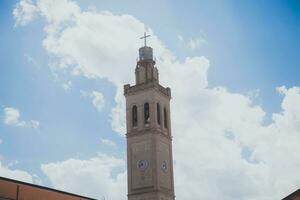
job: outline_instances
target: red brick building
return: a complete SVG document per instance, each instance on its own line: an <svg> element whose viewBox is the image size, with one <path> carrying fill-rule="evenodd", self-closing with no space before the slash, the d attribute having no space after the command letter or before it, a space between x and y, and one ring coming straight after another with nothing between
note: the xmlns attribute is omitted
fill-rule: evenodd
<svg viewBox="0 0 300 200"><path fill-rule="evenodd" d="M78 195L49 188L32 184L6 178L0 177L0 200L97 200L92 198L91 198Z"/></svg>
<svg viewBox="0 0 300 200"><path fill-rule="evenodd" d="M283 200L300 200L300 189L298 189L298 190L292 193L288 196L282 199Z"/></svg>

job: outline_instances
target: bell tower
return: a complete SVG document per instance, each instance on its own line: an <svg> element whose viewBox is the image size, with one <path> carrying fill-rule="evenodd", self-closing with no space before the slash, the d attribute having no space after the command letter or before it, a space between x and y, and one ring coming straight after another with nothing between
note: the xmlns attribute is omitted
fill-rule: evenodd
<svg viewBox="0 0 300 200"><path fill-rule="evenodd" d="M128 181L128 200L175 200L174 189L173 164L172 153L172 142L170 116L170 108L171 90L160 85L159 82L158 70L155 66L155 61L153 58L153 49L145 44L147 35L145 34L143 38L145 42L144 46L139 49L139 58L135 70L136 84L131 86L128 84L124 86L124 93L126 100L127 144L127 159Z"/></svg>

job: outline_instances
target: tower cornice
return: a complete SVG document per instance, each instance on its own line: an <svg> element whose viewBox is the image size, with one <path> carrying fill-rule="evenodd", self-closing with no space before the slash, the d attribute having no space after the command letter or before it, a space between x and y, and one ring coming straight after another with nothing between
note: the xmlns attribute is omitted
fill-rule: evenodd
<svg viewBox="0 0 300 200"><path fill-rule="evenodd" d="M124 85L124 95L127 96L136 94L140 92L147 91L145 90L153 89L157 91L169 99L171 99L171 89L168 87L166 88L160 85L159 83L155 82L149 82L147 83L139 84L131 86L128 84Z"/></svg>

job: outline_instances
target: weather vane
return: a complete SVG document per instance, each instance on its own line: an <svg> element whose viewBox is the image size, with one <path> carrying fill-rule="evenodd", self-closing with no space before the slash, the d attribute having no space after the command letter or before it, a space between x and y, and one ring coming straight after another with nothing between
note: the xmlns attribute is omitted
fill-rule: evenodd
<svg viewBox="0 0 300 200"><path fill-rule="evenodd" d="M151 36L149 35L147 35L145 31L144 33L144 36L142 37L140 37L140 39L144 39L144 46L146 46L146 38Z"/></svg>

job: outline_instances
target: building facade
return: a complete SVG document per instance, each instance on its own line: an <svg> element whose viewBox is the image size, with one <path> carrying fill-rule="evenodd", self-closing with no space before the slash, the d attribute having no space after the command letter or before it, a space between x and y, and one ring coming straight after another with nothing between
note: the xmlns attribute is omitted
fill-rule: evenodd
<svg viewBox="0 0 300 200"><path fill-rule="evenodd" d="M170 112L170 108L171 90L160 85L158 70L155 65L155 61L153 58L153 49L146 45L146 41L144 47L139 48L139 58L135 70L135 85L130 86L129 84L124 86L124 93L126 100L127 146L128 191L128 200L175 200L174 189L173 162L172 155L172 142Z"/></svg>
<svg viewBox="0 0 300 200"><path fill-rule="evenodd" d="M32 184L27 183L2 177L0 177L0 200L97 200L91 198L78 195L49 188Z"/></svg>
<svg viewBox="0 0 300 200"><path fill-rule="evenodd" d="M300 189L298 189L298 190L292 193L286 197L281 200L300 200Z"/></svg>

